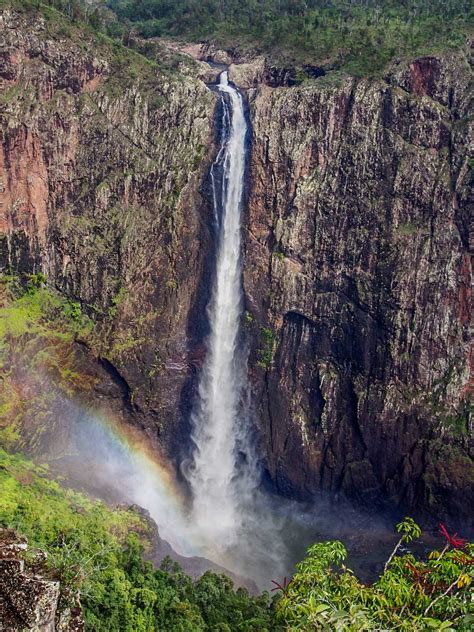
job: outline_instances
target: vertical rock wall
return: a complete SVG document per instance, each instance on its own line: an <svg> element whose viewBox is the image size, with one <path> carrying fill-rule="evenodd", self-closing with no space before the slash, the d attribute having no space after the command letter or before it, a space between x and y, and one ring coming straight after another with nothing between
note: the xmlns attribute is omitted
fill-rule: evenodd
<svg viewBox="0 0 474 632"><path fill-rule="evenodd" d="M5 10L0 16L3 43L0 76L2 82L0 168L0 266L13 272L44 273L50 283L79 304L97 323L98 345L96 350L122 389L130 410L166 442L172 441L180 416L180 391L193 370L188 343L198 328L191 315L194 305L202 300L199 290L209 248L207 205L199 190L213 152L212 119L216 100L200 80L189 78L189 66L170 70L75 26L56 12L18 14Z"/></svg>
<svg viewBox="0 0 474 632"><path fill-rule="evenodd" d="M302 86L276 87L295 82L286 71L257 58L230 70L248 91L253 132L245 242L246 327L251 344L250 372L265 465L279 492L308 499L321 491L340 492L369 505L382 501L434 515L467 515L474 480L466 400L472 389L469 365L470 280L469 226L472 128L469 100L470 68L462 53L427 58L393 68L384 80L365 81L329 74ZM0 267L14 271L46 274L48 282L80 305L96 321L97 343L94 352L121 395L128 415L157 435L172 454L185 442L183 422L192 397L191 378L199 367L211 256L210 211L200 191L214 151L213 132L214 97L181 60L173 71L80 29L54 12L21 14L3 10L0 16L2 39L0 74Z"/></svg>
<svg viewBox="0 0 474 632"><path fill-rule="evenodd" d="M255 394L269 473L280 492L307 498L322 490L344 493L369 505L384 498L413 510L421 508L434 516L446 513L467 517L474 476L466 403L472 381L469 370L469 335L471 270L468 231L472 127L469 112L470 68L462 55L424 59L396 68L382 81L323 77L308 85L290 88L260 87L249 91L253 132L250 197L246 237L245 286L253 351L251 361Z"/></svg>

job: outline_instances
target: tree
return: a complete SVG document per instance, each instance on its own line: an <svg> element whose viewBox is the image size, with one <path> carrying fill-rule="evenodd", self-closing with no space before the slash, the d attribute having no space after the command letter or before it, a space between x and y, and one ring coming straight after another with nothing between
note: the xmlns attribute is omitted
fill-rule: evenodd
<svg viewBox="0 0 474 632"><path fill-rule="evenodd" d="M440 630L471 630L474 617L470 611L471 601L470 586L473 580L474 566L474 546L455 535L451 536L442 524L439 529L446 541L442 552L432 551L427 560L417 560L410 552L402 556L397 555L402 542L407 543L421 534L419 526L409 517L396 526L401 537L390 557L380 578L373 585L364 585L344 563L348 552L340 542L317 543L308 549L307 557L297 565L297 571L289 585L282 590L282 595L277 607L277 617L292 630L345 630L350 631L388 629L412 631L433 629Z"/></svg>

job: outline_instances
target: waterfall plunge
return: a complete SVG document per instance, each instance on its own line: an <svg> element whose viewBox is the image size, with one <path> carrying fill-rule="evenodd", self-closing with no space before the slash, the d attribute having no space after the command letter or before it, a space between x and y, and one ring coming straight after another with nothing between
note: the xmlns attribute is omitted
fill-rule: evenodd
<svg viewBox="0 0 474 632"><path fill-rule="evenodd" d="M199 388L199 402L193 418L194 462L190 475L190 482L193 494L193 517L195 530L202 535L209 548L221 552L233 546L245 519L245 512L242 508L253 494L257 486L256 468L248 444L241 401L246 392L246 358L238 348L239 330L242 309L241 221L246 155L245 141L247 126L242 98L239 92L228 83L228 75L226 71L221 73L218 87L222 105L222 139L219 151L211 172L215 216L219 229L216 274L209 309L210 333L207 343L207 355L203 368ZM222 169L222 178L216 176Z"/></svg>

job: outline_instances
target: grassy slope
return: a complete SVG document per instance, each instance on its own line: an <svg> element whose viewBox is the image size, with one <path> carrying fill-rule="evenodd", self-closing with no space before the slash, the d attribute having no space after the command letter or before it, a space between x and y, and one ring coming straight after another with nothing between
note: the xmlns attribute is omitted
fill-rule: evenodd
<svg viewBox="0 0 474 632"><path fill-rule="evenodd" d="M62 487L58 482L49 479L47 468L36 465L19 455L11 455L0 448L0 526L14 529L28 537L31 548L25 561L37 547L48 554L40 573L60 580L62 607L73 606L79 588L88 631L98 632L151 632L155 630L190 632L237 629L261 631L281 629L270 624L273 615L266 595L251 598L244 589L233 590L231 579L208 572L196 582L182 573L178 566L166 561L158 571L142 559L143 548L150 545L150 525L131 509L106 507L103 503Z"/></svg>
<svg viewBox="0 0 474 632"><path fill-rule="evenodd" d="M61 581L63 599L66 603L74 598L75 590L80 587L87 618L92 621L104 606L106 587L110 582L111 575L120 575L125 583L123 564L123 550L126 543L137 544L136 533L145 543L149 526L136 514L126 509L112 509L81 494L62 488L58 482L48 479L48 469L34 464L20 455L11 455L0 448L0 526L11 528L28 537L30 547L39 548L48 554L43 572ZM131 589L124 584L121 607L125 607Z"/></svg>

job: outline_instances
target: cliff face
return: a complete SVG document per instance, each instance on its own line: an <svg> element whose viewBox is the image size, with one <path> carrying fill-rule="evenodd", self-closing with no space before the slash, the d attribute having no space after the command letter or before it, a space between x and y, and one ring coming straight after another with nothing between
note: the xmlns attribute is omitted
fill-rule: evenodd
<svg viewBox="0 0 474 632"><path fill-rule="evenodd" d="M469 392L469 335L471 270L468 233L469 145L472 149L472 124L469 120L469 67L463 57L452 56L443 59L425 58L395 70L382 81L322 78L306 86L274 89L264 86L249 91L253 129L250 195L246 233L245 287L253 350L251 357L253 384L270 476L282 493L308 498L320 490L340 491L370 505L384 497L413 511L421 508L438 515L468 516L474 473L468 445L467 397Z"/></svg>
<svg viewBox="0 0 474 632"><path fill-rule="evenodd" d="M245 235L246 332L250 343L250 374L265 466L279 493L307 499L320 491L341 492L360 502L374 504L384 499L412 511L420 509L433 515L467 516L474 477L466 403L470 390L469 359L470 279L468 204L472 126L468 112L469 67L460 53L438 58L425 58L393 69L383 81L364 81L342 76L323 76L301 86L277 87L295 82L294 73L254 58L231 68L231 74L247 91L253 128ZM96 342L92 351L102 364L83 369L95 386L94 399L113 399L128 419L147 428L172 454L187 441L186 420L193 394L193 375L201 360L212 246L210 208L201 192L214 150L213 125L215 98L195 76L207 74L179 58L172 70L75 27L54 11L40 15L1 12L0 26L5 46L1 49L0 268L23 272L44 272L50 283L83 308L96 323ZM80 365L90 363L90 351L80 346Z"/></svg>
<svg viewBox="0 0 474 632"><path fill-rule="evenodd" d="M206 205L198 192L213 151L212 122L215 99L202 82L188 77L189 69L183 64L174 72L74 26L55 11L22 15L4 10L0 18L3 43L0 71L2 83L1 110L2 141L1 150L0 231L1 266L17 271L42 272L54 286L77 302L96 321L101 342L96 350L120 386L131 413L159 433L172 435L179 417L180 391L191 370L188 355L188 320L195 302L204 299L197 295L208 245Z"/></svg>

